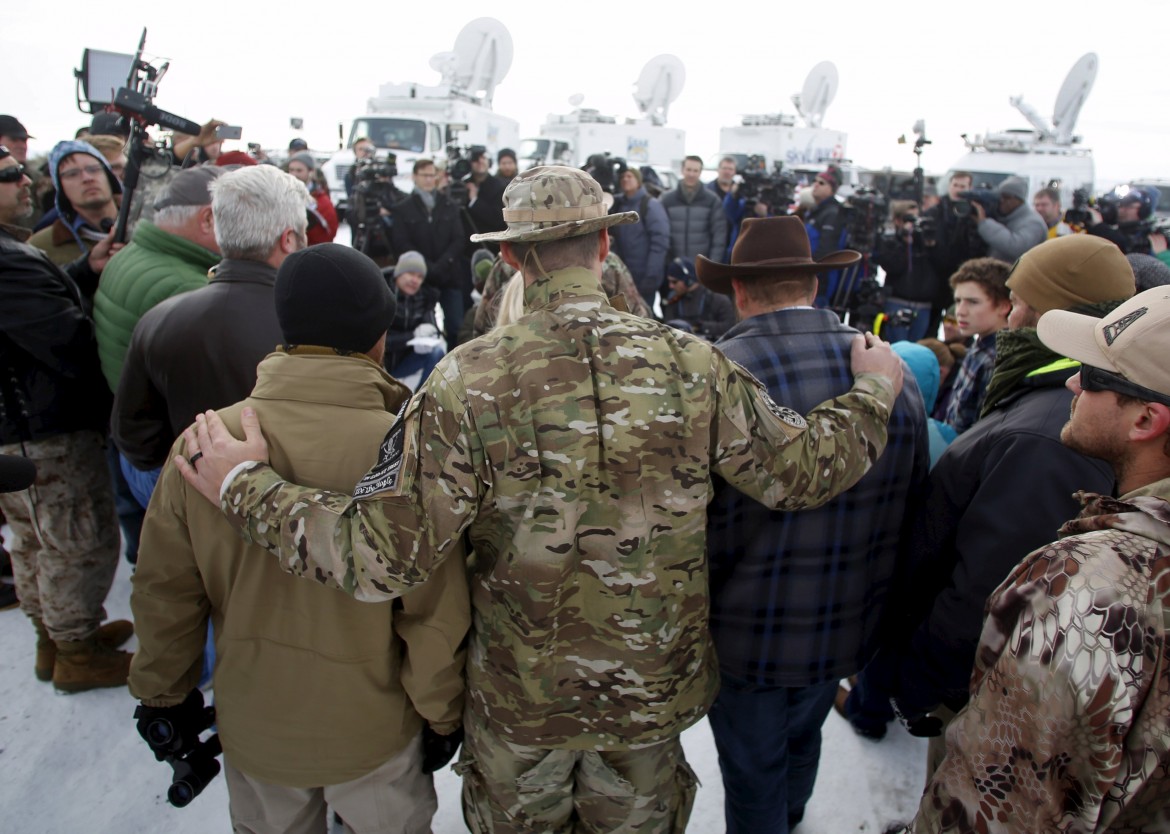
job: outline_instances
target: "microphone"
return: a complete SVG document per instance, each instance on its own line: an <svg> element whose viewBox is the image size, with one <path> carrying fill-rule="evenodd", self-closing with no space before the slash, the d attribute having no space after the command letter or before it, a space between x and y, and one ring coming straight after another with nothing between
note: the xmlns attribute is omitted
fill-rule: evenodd
<svg viewBox="0 0 1170 834"><path fill-rule="evenodd" d="M115 225L114 221L109 218L102 218L99 225L102 231L103 232L108 234L109 232Z"/></svg>
<svg viewBox="0 0 1170 834"><path fill-rule="evenodd" d="M33 461L25 457L8 455L0 455L0 493L4 493L25 490L35 482L37 469Z"/></svg>

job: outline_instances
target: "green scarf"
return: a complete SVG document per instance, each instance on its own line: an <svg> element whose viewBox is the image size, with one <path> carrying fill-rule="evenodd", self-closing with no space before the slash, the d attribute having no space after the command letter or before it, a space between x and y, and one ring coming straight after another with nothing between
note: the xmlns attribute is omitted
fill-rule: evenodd
<svg viewBox="0 0 1170 834"><path fill-rule="evenodd" d="M1045 347L1040 341L1035 328L1019 328L1014 330L1001 330L996 335L996 354L994 371L988 386L980 416L985 416L1014 391L1027 376L1061 359L1059 355ZM1116 300L1073 307L1070 311L1098 318L1102 318L1122 304L1124 300Z"/></svg>

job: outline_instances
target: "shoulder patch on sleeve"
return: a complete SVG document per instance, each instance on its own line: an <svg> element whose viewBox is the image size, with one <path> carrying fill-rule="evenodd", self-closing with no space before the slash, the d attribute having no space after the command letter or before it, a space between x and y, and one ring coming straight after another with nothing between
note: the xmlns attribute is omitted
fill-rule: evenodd
<svg viewBox="0 0 1170 834"><path fill-rule="evenodd" d="M760 389L764 400L770 411L783 422L798 429L803 429L807 428L807 423L801 414L790 408L781 406L774 401L765 389Z"/></svg>
<svg viewBox="0 0 1170 834"><path fill-rule="evenodd" d="M408 398L403 404L380 447L378 461L356 486L353 494L356 499L396 489L402 464L405 430L405 413L412 398Z"/></svg>

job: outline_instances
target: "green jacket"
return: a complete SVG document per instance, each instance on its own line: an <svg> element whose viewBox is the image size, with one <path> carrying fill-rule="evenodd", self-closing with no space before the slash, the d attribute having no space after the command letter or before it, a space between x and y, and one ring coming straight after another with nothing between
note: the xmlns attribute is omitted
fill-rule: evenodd
<svg viewBox="0 0 1170 834"><path fill-rule="evenodd" d="M112 258L103 271L94 302L94 315L101 367L110 389L116 392L126 354L134 328L144 314L163 300L205 286L208 281L207 272L220 261L220 256L180 236L162 230L148 221L142 221L136 227L132 241Z"/></svg>
<svg viewBox="0 0 1170 834"><path fill-rule="evenodd" d="M848 393L817 408L806 418L775 404L757 381L706 342L653 321L617 311L607 302L594 272L567 268L538 279L525 289L526 316L452 351L439 363L383 443L379 463L350 495L298 488L270 468L254 463L228 485L221 507L250 540L276 553L283 568L364 599L386 598L426 580L468 532L475 555L472 577L474 620L467 667L469 708L499 736L521 745L576 749L626 749L670 739L705 715L718 685L717 663L707 626L706 512L716 475L770 506L792 510L819 505L854 484L884 449L893 389L884 377L862 374Z"/></svg>
<svg viewBox="0 0 1170 834"><path fill-rule="evenodd" d="M442 734L459 726L463 702L463 641L471 622L463 556L456 554L427 583L399 601L369 604L283 573L274 560L240 540L215 508L188 486L174 466L166 464L145 520L131 600L139 643L130 671L130 692L151 706L178 704L198 682L208 619L214 624L217 658L214 676L218 729L227 758L239 769L262 781L295 788L348 782L380 766L419 733L423 719ZM323 349L300 348L292 355L278 351L260 362L256 386L250 398L220 413L240 437L239 412L247 404L261 416L274 467L286 476L323 489L349 490L376 460L378 445L409 392L365 356L339 356ZM182 437L172 451L185 454Z"/></svg>

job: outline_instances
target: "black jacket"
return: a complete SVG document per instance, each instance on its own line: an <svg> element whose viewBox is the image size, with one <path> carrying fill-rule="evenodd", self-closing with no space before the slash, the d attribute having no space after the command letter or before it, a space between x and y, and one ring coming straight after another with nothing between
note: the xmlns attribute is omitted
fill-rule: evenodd
<svg viewBox="0 0 1170 834"><path fill-rule="evenodd" d="M437 327L435 307L439 300L439 291L424 283L412 297L394 288L393 279L389 279L392 285L391 290L395 293L396 303L395 314L388 327L384 365L389 372L394 368L413 351L414 347L407 344L413 337L415 329L422 323L429 323Z"/></svg>
<svg viewBox="0 0 1170 834"><path fill-rule="evenodd" d="M940 296L935 302L942 308L948 307L953 301L953 292L949 285L949 279L964 261L986 255L988 250L986 242L979 236L973 217L959 217L954 210L954 204L948 196L943 196L939 203L926 211L923 215L934 220L936 243L927 249L932 263L941 280Z"/></svg>
<svg viewBox="0 0 1170 834"><path fill-rule="evenodd" d="M1056 538L1060 525L1079 514L1080 506L1072 495L1077 489L1112 495L1115 477L1108 463L1074 452L1059 441L1060 432L1068 417L1072 394L1063 386L1076 367L1030 374L1005 399L950 445L930 474L928 496L914 524L911 545L915 563L902 587L904 598L897 606L909 620L921 619L894 637L867 671L867 676L923 712L943 702L955 709L965 703L987 599L1025 555Z"/></svg>
<svg viewBox="0 0 1170 834"><path fill-rule="evenodd" d="M110 399L100 368L91 311L97 277L82 258L62 270L41 251L21 241L24 231L0 227L0 443L12 443L90 429L106 432Z"/></svg>
<svg viewBox="0 0 1170 834"><path fill-rule="evenodd" d="M477 199L468 207L468 213L475 228L468 231L468 234L484 233L503 230L507 227L503 217L503 196L505 187L496 176L488 175L478 186Z"/></svg>
<svg viewBox="0 0 1170 834"><path fill-rule="evenodd" d="M248 397L255 385L258 363L284 341L276 316L273 288L276 270L265 263L224 259L208 286L165 300L146 313L135 327L116 394L111 429L116 446L137 469L155 469L165 462L173 441L198 413L210 409L220 409Z"/></svg>
<svg viewBox="0 0 1170 834"><path fill-rule="evenodd" d="M909 301L935 303L944 290L949 291L949 282L939 278L920 234L915 233L909 243L903 235L887 236L880 239L873 261L886 271L885 289L887 296Z"/></svg>
<svg viewBox="0 0 1170 834"><path fill-rule="evenodd" d="M395 206L392 233L393 250L399 254L412 250L420 252L424 256L427 266L426 280L429 285L442 289L465 288L469 291L471 285L470 272L462 255L467 239L459 213L459 208L441 193L437 193L434 211L429 215L420 195L414 193Z"/></svg>

